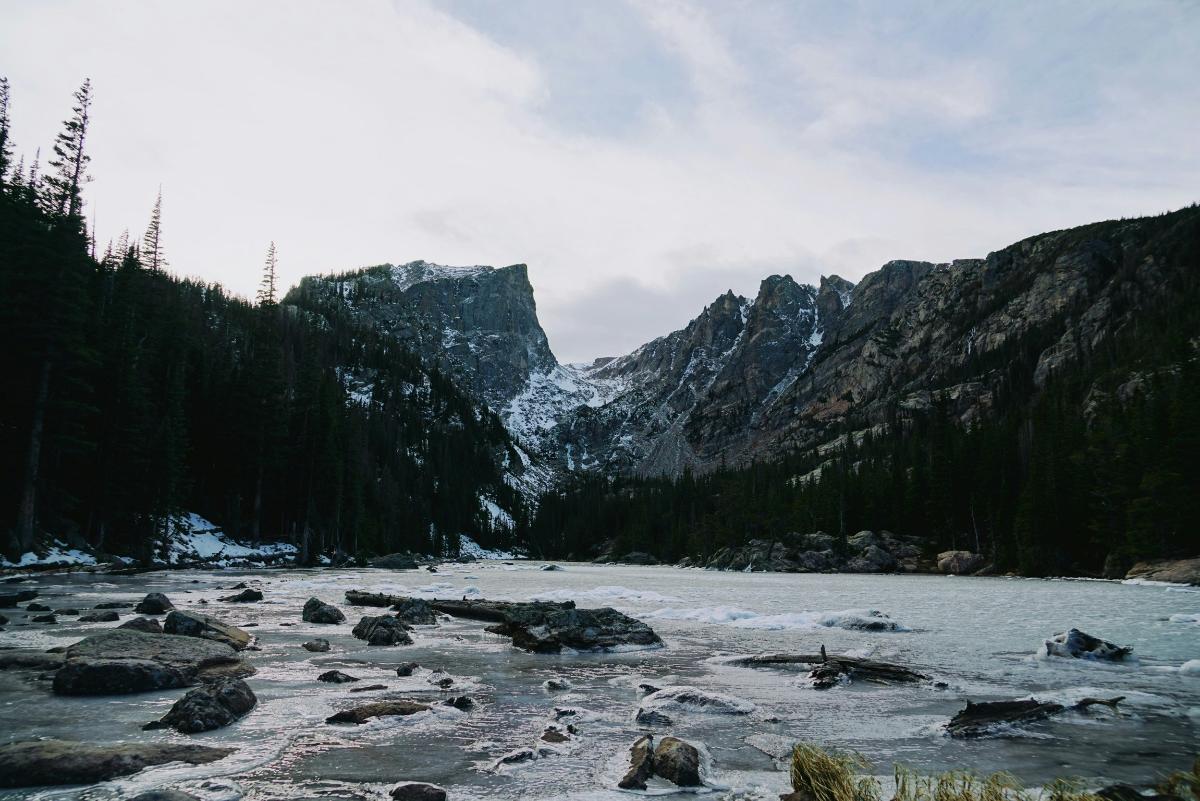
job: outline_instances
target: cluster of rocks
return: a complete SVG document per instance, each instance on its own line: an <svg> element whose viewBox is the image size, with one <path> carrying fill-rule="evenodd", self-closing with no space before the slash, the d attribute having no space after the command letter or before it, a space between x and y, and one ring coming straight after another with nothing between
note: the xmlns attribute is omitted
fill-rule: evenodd
<svg viewBox="0 0 1200 801"><path fill-rule="evenodd" d="M630 767L618 784L619 788L629 790L646 790L648 780L655 775L681 787L700 787L703 783L700 774L700 755L696 747L676 737L668 736L661 739L656 746L652 735L643 735L631 746Z"/></svg>
<svg viewBox="0 0 1200 801"><path fill-rule="evenodd" d="M779 540L754 539L744 545L724 548L702 561L687 558L679 566L724 570L759 572L930 572L933 566L924 558L916 540L886 532L860 531L842 541L839 537L821 532L804 535L790 534Z"/></svg>

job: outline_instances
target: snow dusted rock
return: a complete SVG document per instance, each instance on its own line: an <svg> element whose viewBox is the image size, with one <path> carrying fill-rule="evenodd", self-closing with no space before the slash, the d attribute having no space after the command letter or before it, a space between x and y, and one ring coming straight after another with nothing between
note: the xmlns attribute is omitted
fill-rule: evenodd
<svg viewBox="0 0 1200 801"><path fill-rule="evenodd" d="M115 622L119 620L119 613L114 610L100 610L82 615L78 618L78 622Z"/></svg>
<svg viewBox="0 0 1200 801"><path fill-rule="evenodd" d="M92 784L135 773L147 767L174 762L185 762L193 765L214 762L232 753L235 749L171 743L136 743L100 745L51 739L0 745L0 787L24 787Z"/></svg>
<svg viewBox="0 0 1200 801"><path fill-rule="evenodd" d="M306 622L325 624L336 624L345 621L345 616L339 609L312 596L305 603L302 612L302 619Z"/></svg>
<svg viewBox="0 0 1200 801"><path fill-rule="evenodd" d="M943 574L962 575L973 573L983 567L985 559L982 555L964 550L953 550L939 553L937 557L937 567Z"/></svg>
<svg viewBox="0 0 1200 801"><path fill-rule="evenodd" d="M243 680L236 678L224 678L189 691L177 701L162 719L149 727L169 726L182 733L197 733L224 727L236 721L253 709L257 702L255 694Z"/></svg>
<svg viewBox="0 0 1200 801"><path fill-rule="evenodd" d="M165 614L175 608L169 599L162 593L154 592L146 595L140 603L134 608L134 612L141 615L160 615Z"/></svg>
<svg viewBox="0 0 1200 801"><path fill-rule="evenodd" d="M675 686L665 688L649 695L642 699L642 705L653 709L670 708L686 711L736 715L747 715L755 709L755 705L751 702L732 696L709 692L688 686Z"/></svg>
<svg viewBox="0 0 1200 801"><path fill-rule="evenodd" d="M952 737L973 738L992 734L998 727L1024 724L1043 719L1064 712L1069 707L1053 702L1044 702L1032 699L975 703L968 701L965 708L956 714L945 727ZM1108 699L1084 698L1069 709L1085 710L1093 706L1102 705L1114 710L1125 697L1117 697Z"/></svg>
<svg viewBox="0 0 1200 801"><path fill-rule="evenodd" d="M545 610L534 604L516 605L505 614L504 622L487 628L489 632L511 636L516 647L536 653L557 653L566 648L579 651L606 651L626 646L645 647L657 647L663 645L660 637L645 623L610 608Z"/></svg>
<svg viewBox="0 0 1200 801"><path fill-rule="evenodd" d="M1043 644L1047 656L1078 658L1101 661L1122 661L1132 653L1132 647L1122 647L1087 634L1077 629L1071 629L1066 632L1055 635Z"/></svg>
<svg viewBox="0 0 1200 801"><path fill-rule="evenodd" d="M402 645L412 644L412 640L403 624L395 618L386 616L364 616L351 632L357 638L366 640L368 645L377 646Z"/></svg>
<svg viewBox="0 0 1200 801"><path fill-rule="evenodd" d="M206 639L227 644L236 650L242 650L251 644L252 637L248 632L212 617L195 613L175 610L169 613L163 627L164 633L181 635Z"/></svg>
<svg viewBox="0 0 1200 801"><path fill-rule="evenodd" d="M1179 672L1181 676L1196 677L1200 677L1200 659L1194 659L1186 662L1180 667Z"/></svg>

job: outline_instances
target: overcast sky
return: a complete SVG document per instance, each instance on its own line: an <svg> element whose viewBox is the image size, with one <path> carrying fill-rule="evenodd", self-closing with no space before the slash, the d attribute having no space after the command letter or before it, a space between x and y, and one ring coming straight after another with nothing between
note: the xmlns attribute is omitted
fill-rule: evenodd
<svg viewBox="0 0 1200 801"><path fill-rule="evenodd" d="M726 288L752 296L765 275L783 272L808 283L833 272L854 280L892 258L939 260L981 256L1027 235L1095 220L1165 211L1200 199L1200 3L1140 2L866 3L499 0L308 2L161 2L0 0L0 72L11 78L15 144L28 156L51 142L83 77L93 79L92 175L86 198L102 244L125 228L140 237L160 183L164 194L164 238L172 268L252 296L269 240L277 242L284 284L306 274L418 259L456 265L528 263L542 322L561 361L623 352L685 323Z"/></svg>

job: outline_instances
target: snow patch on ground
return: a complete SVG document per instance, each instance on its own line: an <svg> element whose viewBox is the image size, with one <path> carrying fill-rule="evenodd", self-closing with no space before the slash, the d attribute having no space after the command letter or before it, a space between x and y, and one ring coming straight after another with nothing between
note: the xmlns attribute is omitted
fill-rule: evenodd
<svg viewBox="0 0 1200 801"><path fill-rule="evenodd" d="M689 621L710 624L729 625L740 628L763 630L818 630L824 628L838 628L850 630L903 632L909 630L878 610L856 609L829 612L809 611L765 615L754 611L725 606L691 608L664 608L645 614L644 617L652 619Z"/></svg>
<svg viewBox="0 0 1200 801"><path fill-rule="evenodd" d="M518 557L512 551L495 550L485 549L467 535L460 535L460 544L459 551L460 555L470 556L480 560L510 560Z"/></svg>
<svg viewBox="0 0 1200 801"><path fill-rule="evenodd" d="M176 518L174 529L169 537L168 558L171 564L196 561L211 561L218 564L228 564L234 561L248 561L252 562L273 561L293 557L297 554L299 548L288 543L264 543L257 547L245 546L228 537L219 526L195 513L189 513Z"/></svg>
<svg viewBox="0 0 1200 801"><path fill-rule="evenodd" d="M18 561L12 562L0 556L0 567L23 567L64 565L93 565L98 562L93 555L78 549L72 548L60 541L56 540L46 550L45 554L41 556L32 551L24 553Z"/></svg>
<svg viewBox="0 0 1200 801"><path fill-rule="evenodd" d="M480 501L489 516L493 527L500 526L512 530L515 526L515 522L510 514L491 500L481 496Z"/></svg>

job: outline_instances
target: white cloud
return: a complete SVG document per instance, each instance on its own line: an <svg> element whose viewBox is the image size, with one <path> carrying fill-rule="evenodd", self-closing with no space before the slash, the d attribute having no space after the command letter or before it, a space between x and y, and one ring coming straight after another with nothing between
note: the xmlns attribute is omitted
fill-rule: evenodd
<svg viewBox="0 0 1200 801"><path fill-rule="evenodd" d="M253 294L267 241L276 240L286 283L304 274L421 258L447 263L528 263L551 344L565 361L618 352L683 324L725 288L752 295L764 274L783 271L813 282L822 271L856 278L887 258L973 257L1035 232L1111 216L1159 211L1194 200L1200 169L1188 138L1200 125L1195 93L1163 73L1196 66L1197 14L1165 6L1163 40L1177 49L1147 54L1113 46L1122 23L1099 15L1088 30L1030 26L1030 11L972 20L978 43L951 42L942 28L960 22L949 13L924 25L818 19L812 8L792 20L788 6L669 3L613 5L610 13L632 16L597 41L612 51L614 81L639 82L632 122L617 132L572 127L563 120L586 119L589 105L624 97L620 86L603 86L605 52L577 74L565 60L595 43L561 6L546 2L544 17L567 15L534 44L518 39L540 24L538 13L507 27L488 23L508 6L485 6L482 17L453 16L456 7L419 2L87 3L5 5L0 43L13 86L15 138L26 154L51 140L81 78L90 74L96 87L89 201L103 239L144 225L159 184L164 188L166 242L174 268ZM621 71L620 60L677 64L688 78L685 92L658 74ZM1020 65L1040 58L1068 71L1036 81ZM641 25L646 35L632 54L626 32ZM1151 51L1154 28L1143 21L1137 32ZM1087 99L1056 113L1078 91Z"/></svg>

